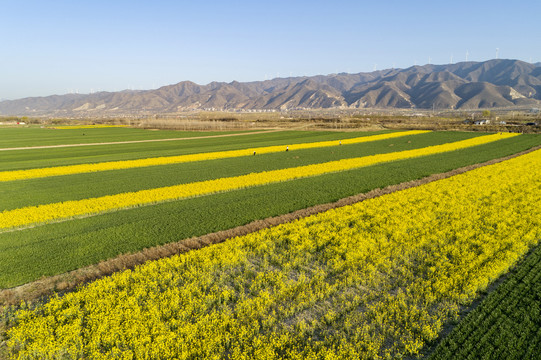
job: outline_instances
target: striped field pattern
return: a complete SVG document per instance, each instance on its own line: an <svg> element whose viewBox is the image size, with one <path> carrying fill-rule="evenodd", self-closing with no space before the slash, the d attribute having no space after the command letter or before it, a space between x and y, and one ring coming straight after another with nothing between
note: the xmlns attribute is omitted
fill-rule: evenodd
<svg viewBox="0 0 541 360"><path fill-rule="evenodd" d="M117 194L94 198L33 206L3 211L0 215L0 229L4 229L70 218L83 215L89 215L126 208L192 197L279 182L354 169L381 163L442 153L457 150L488 143L515 136L517 134L493 134L460 141L411 150L341 160L324 163L263 172L165 187Z"/></svg>
<svg viewBox="0 0 541 360"><path fill-rule="evenodd" d="M273 146L261 147L249 149L235 150L194 154L174 156L149 158L134 160L114 161L98 163L85 164L20 170L0 172L0 182L56 176L124 169L173 164L209 160L247 156L255 154L265 154L278 152L286 150L286 145L277 145ZM294 144L287 146L288 150L292 151L296 150L317 148L361 143L389 139L418 134L428 133L430 131L407 131L405 132L398 132L353 138L341 140Z"/></svg>

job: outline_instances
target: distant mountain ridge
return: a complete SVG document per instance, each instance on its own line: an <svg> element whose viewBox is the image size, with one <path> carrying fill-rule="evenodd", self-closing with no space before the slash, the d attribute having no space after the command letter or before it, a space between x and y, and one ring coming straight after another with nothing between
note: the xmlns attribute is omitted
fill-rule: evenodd
<svg viewBox="0 0 541 360"><path fill-rule="evenodd" d="M366 73L350 74L345 73L304 77L277 78L272 80L248 82L214 82L204 85L186 81L152 90L138 91L103 92L90 94L68 94L0 101L0 115L46 115L73 114L88 115L111 114L171 113L192 110L231 110L270 109L279 110L312 108L407 108L430 109L471 109L518 106L539 106L541 102L541 63L532 64L517 60L496 59L483 62L463 62L454 64L414 66L404 69L389 69Z"/></svg>

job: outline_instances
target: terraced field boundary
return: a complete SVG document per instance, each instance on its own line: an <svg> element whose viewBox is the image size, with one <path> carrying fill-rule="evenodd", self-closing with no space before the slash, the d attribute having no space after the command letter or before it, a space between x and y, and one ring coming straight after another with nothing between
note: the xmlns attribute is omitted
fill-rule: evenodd
<svg viewBox="0 0 541 360"><path fill-rule="evenodd" d="M516 136L515 134L493 134L460 141L411 150L346 159L317 164L238 176L139 191L86 199L19 208L5 211L0 213L0 229L23 228L29 225L70 219L80 216L89 216L106 212L137 206L141 206L227 191L315 176L330 173L344 171L397 160L408 159L458 150L473 147Z"/></svg>
<svg viewBox="0 0 541 360"><path fill-rule="evenodd" d="M541 149L540 145L527 150L503 157L455 169L447 172L430 175L421 179L409 181L379 189L375 189L368 192L347 197L334 202L318 205L295 211L291 213L254 221L248 224L229 229L145 249L139 252L130 254L123 254L96 264L84 267L62 274L44 278L13 288L0 290L0 307L20 304L21 300L32 302L55 293L72 291L80 285L123 270L133 268L148 261L156 260L223 242L227 239L252 233L260 230L333 209L357 203L362 201L447 178L482 167L502 162Z"/></svg>

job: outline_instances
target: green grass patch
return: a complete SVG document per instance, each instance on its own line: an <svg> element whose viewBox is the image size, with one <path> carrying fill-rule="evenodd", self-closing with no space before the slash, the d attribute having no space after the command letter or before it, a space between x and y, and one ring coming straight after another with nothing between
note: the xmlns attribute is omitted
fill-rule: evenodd
<svg viewBox="0 0 541 360"><path fill-rule="evenodd" d="M39 278L69 271L107 259L123 253L139 251L144 248L176 241L245 224L255 220L287 213L314 205L335 201L341 198L398 183L512 154L540 144L541 136L521 136L462 150L419 158L399 161L358 169L224 193L136 208L85 218L0 234L0 288L10 288Z"/></svg>

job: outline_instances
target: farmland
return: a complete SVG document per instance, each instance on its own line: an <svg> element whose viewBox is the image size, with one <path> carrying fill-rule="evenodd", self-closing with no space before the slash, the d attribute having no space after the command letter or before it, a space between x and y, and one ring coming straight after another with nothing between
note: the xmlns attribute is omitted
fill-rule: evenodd
<svg viewBox="0 0 541 360"><path fill-rule="evenodd" d="M142 140L153 140L143 143L131 143L115 144L112 152L111 145L101 145L48 148L37 151L31 149L7 151L2 153L0 160L0 171L40 168L55 166L138 159L161 156L170 156L201 153L205 152L244 149L256 146L270 146L294 141L298 143L321 141L361 136L363 133L348 132L339 134L332 132L282 131L251 135L243 135L242 140L231 134L223 134L217 137L202 139L171 141L158 141L154 134L162 132L148 131L151 135L145 137L139 136L137 141ZM23 147L37 144L41 144L37 132L24 141L15 141L16 147ZM0 129L0 134L4 137L14 136L8 129ZM76 134L67 135L66 143L73 145L72 139ZM113 142L122 142L123 136L114 135ZM363 135L375 135L383 132L365 133ZM54 146L60 145L59 140L55 138ZM194 138L201 134L209 133L192 133ZM98 137L95 144L102 144ZM86 134L95 129L85 130ZM181 134L180 138L190 137ZM123 131L140 129L121 129ZM215 132L209 136L217 136ZM52 131L46 129L40 131ZM68 130L57 130L63 132ZM168 139L172 138L169 134Z"/></svg>
<svg viewBox="0 0 541 360"><path fill-rule="evenodd" d="M19 312L10 326L8 347L14 356L111 358L120 352L138 358L210 358L222 355L226 358L381 358L418 354L422 347L436 339L444 324L457 318L459 311L538 243L541 234L538 211L540 150L435 182L333 210L229 240L224 243L147 264L101 279L31 310ZM236 227L397 184L508 156L541 145L539 134L496 134L453 132L335 132L279 131L227 133L164 132L125 128L0 129L0 134L16 130L22 139L3 140L2 147L74 144L84 136L85 143L124 142L112 145L95 145L2 151L0 167L0 289L6 289L102 262L126 254ZM170 141L126 142L178 138ZM112 308L117 316L106 318ZM150 346L158 341L163 347Z"/></svg>
<svg viewBox="0 0 541 360"><path fill-rule="evenodd" d="M435 338L443 323L456 315L459 306L472 301L476 294L503 273L537 242L541 235L538 186L535 169L541 167L541 153L537 151L499 164L485 167L454 177L327 212L190 253L155 262L99 280L81 290L53 300L38 309L19 313L19 325L10 331L10 346L21 355L30 354L46 357L60 356L106 358L122 353L129 357L170 358L208 358L224 356L228 358L386 358L417 353L424 343ZM526 220L514 222L512 214Z"/></svg>
<svg viewBox="0 0 541 360"><path fill-rule="evenodd" d="M160 188L124 193L102 197L33 206L4 211L0 216L0 229L10 228L43 223L58 219L67 219L80 215L91 215L113 210L162 202L171 200L175 200L262 185L337 172L344 171L386 162L407 159L458 150L499 140L508 137L517 136L512 134L501 135L495 134L457 142L400 152L345 159L324 163L250 174Z"/></svg>
<svg viewBox="0 0 541 360"><path fill-rule="evenodd" d="M486 358L509 359L535 359L539 357L541 340L541 312L539 298L541 291L541 247L538 246L510 275L508 279L486 298L475 310L470 313L436 349L434 353L429 357L430 360L451 359Z"/></svg>
<svg viewBox="0 0 541 360"><path fill-rule="evenodd" d="M198 161L240 157L247 156L251 154L263 154L274 153L284 151L283 145L274 145L276 146L256 147L249 149L234 150L217 152L210 152L186 155L163 157L148 158L136 160L131 160L104 162L95 164L86 164L66 166L50 167L38 169L31 169L15 171L7 171L0 173L0 181L8 181L66 175L104 171L135 168L191 162ZM389 139L402 136L426 133L428 131L411 131L407 132L399 132L354 138L344 140L343 144L345 145ZM297 150L328 147L337 145L336 139L333 141L324 141L309 143L291 144L292 150ZM342 146L342 139L337 143ZM285 150L289 151L289 145L287 145Z"/></svg>
<svg viewBox="0 0 541 360"><path fill-rule="evenodd" d="M0 148L13 148L20 147L43 146L90 143L117 142L152 140L208 136L232 134L237 132L194 132L168 131L150 132L145 130L119 127L92 127L88 128L74 127L65 127L42 129L37 127L28 128L5 127L0 129L2 136L0 139Z"/></svg>

